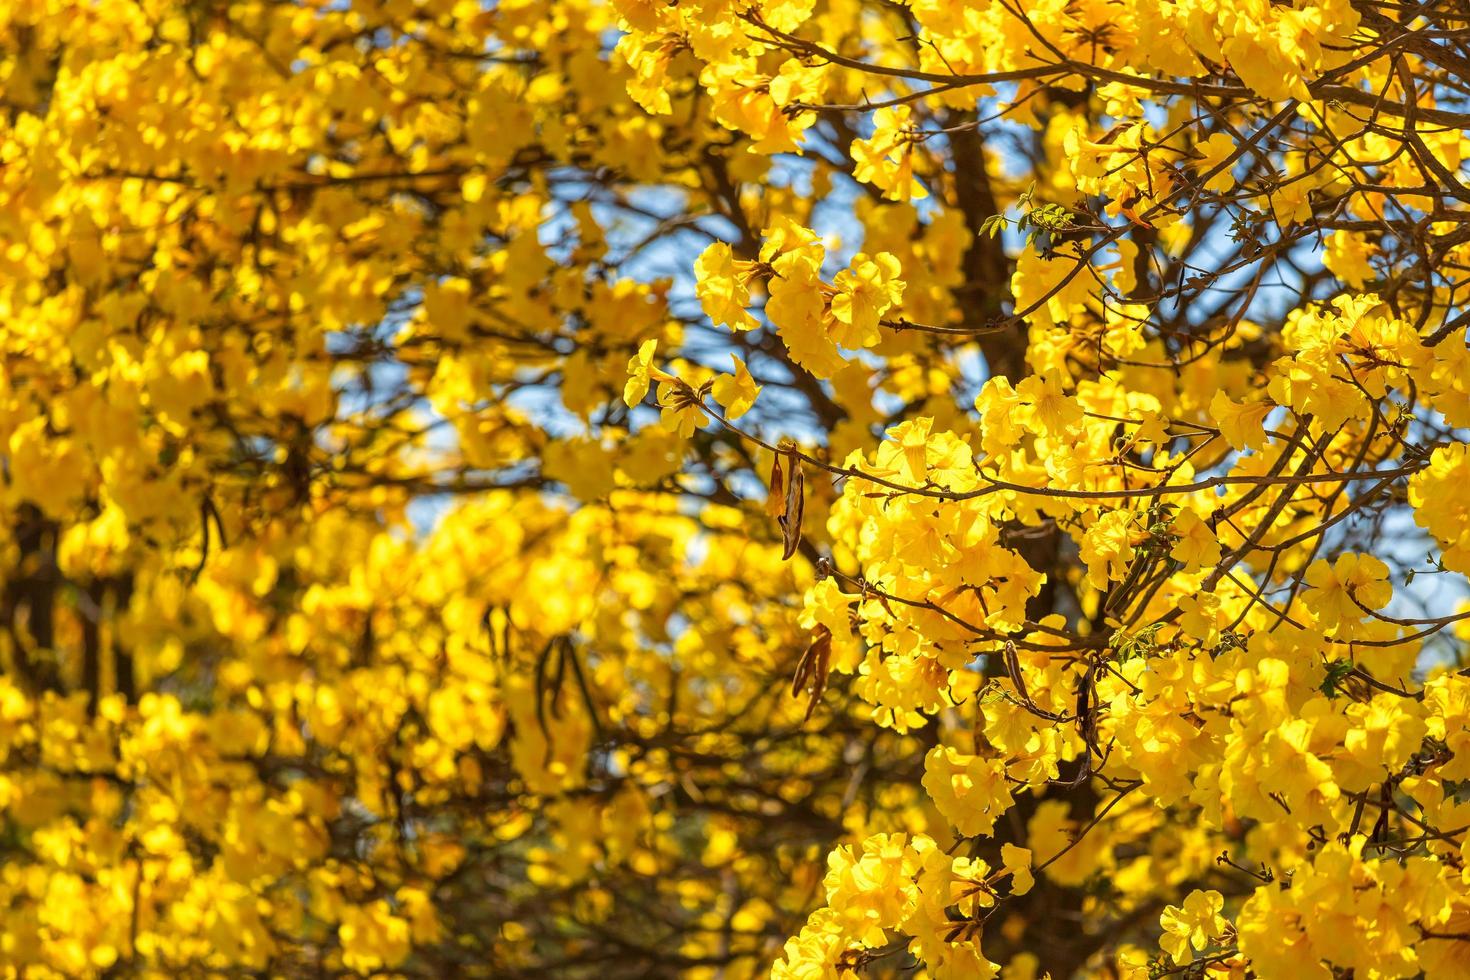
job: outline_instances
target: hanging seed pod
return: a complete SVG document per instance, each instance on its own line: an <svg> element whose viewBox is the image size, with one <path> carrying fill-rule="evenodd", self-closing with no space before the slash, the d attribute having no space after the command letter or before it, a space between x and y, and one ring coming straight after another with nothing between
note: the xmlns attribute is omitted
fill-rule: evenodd
<svg viewBox="0 0 1470 980"><path fill-rule="evenodd" d="M779 519L783 514L786 506L783 473L781 462L781 453L777 452L774 456L770 475L768 496L765 506L766 511L769 516Z"/></svg>
<svg viewBox="0 0 1470 980"><path fill-rule="evenodd" d="M793 679L791 693L793 697L799 697L804 689L810 696L804 719L809 719L825 690L830 670L832 636L826 625L818 625L813 633L813 640L798 663Z"/></svg>
<svg viewBox="0 0 1470 980"><path fill-rule="evenodd" d="M788 464L790 472L786 486L784 511L779 520L783 535L784 548L783 553L783 560L788 560L795 554L800 542L802 518L804 506L804 476L800 468L796 455L793 451L789 456Z"/></svg>

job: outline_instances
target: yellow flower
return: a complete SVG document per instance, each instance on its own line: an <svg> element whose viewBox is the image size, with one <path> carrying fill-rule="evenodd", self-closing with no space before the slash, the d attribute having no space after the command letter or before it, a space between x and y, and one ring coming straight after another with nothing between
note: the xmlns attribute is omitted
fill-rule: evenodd
<svg viewBox="0 0 1470 980"><path fill-rule="evenodd" d="M730 355L736 369L734 375L722 375L714 381L712 389L713 398L725 409L725 417L730 420L738 419L748 411L756 399L761 389L754 381L747 368L746 364L735 355Z"/></svg>
<svg viewBox="0 0 1470 980"><path fill-rule="evenodd" d="M1470 445L1456 443L1435 450L1431 455L1429 467L1413 476L1409 482L1409 503L1414 509L1414 520L1417 525L1426 529L1444 548L1443 562L1448 568L1470 574L1470 494L1465 491L1470 485Z"/></svg>
<svg viewBox="0 0 1470 980"><path fill-rule="evenodd" d="M935 747L926 756L923 784L940 812L961 835L968 836L990 834L996 821L1014 804L1003 761L965 754L949 747Z"/></svg>
<svg viewBox="0 0 1470 980"><path fill-rule="evenodd" d="M709 393L712 385L709 381L700 381L710 373L702 367L683 364L683 373L695 375L696 388L683 378L667 374L662 375L657 394L657 399L661 408L661 422L664 428L687 440L696 429L708 424L709 420L702 407L702 398Z"/></svg>
<svg viewBox="0 0 1470 980"><path fill-rule="evenodd" d="M901 457L902 475L914 485L923 485L926 479L932 419L926 418L918 418L898 424L886 433L895 443Z"/></svg>
<svg viewBox="0 0 1470 980"><path fill-rule="evenodd" d="M1049 374L1045 376L1029 375L1015 389L1020 398L1028 417L1036 423L1043 433L1054 436L1063 436L1075 428L1084 418L1084 409L1075 398L1067 395L1062 386L1062 380L1057 374Z"/></svg>
<svg viewBox="0 0 1470 980"><path fill-rule="evenodd" d="M981 444L986 453L996 457L1017 447L1027 432L1016 412L1022 401L1008 379L1003 376L995 376L986 381L975 401L975 408L981 414L982 440Z"/></svg>
<svg viewBox="0 0 1470 980"><path fill-rule="evenodd" d="M1202 158L1196 165L1198 172L1202 175L1220 166L1236 149L1236 141L1228 133L1215 133L1196 147ZM1234 178L1231 169L1228 165L1205 181L1204 186L1206 190L1219 193L1230 190L1234 185Z"/></svg>
<svg viewBox="0 0 1470 980"><path fill-rule="evenodd" d="M1374 610L1383 608L1392 597L1392 586L1387 580L1389 571L1386 564L1372 555L1350 553L1339 556L1335 563L1320 559L1312 563L1305 575L1305 583L1317 590L1312 608L1322 628L1331 633L1346 625L1359 623L1366 614L1365 609Z"/></svg>
<svg viewBox="0 0 1470 980"><path fill-rule="evenodd" d="M1018 896L1023 895L1030 891L1034 883L1031 867L1032 863L1032 852L1028 850L1006 842L1001 849L1002 860L1004 868L1011 873L1010 895Z"/></svg>
<svg viewBox="0 0 1470 980"><path fill-rule="evenodd" d="M1127 509L1108 512L1095 521L1083 536L1080 555L1088 570L1088 582L1099 590L1107 588L1110 581L1119 581L1123 579L1134 556L1134 549L1131 541L1135 528L1137 515Z"/></svg>
<svg viewBox="0 0 1470 980"><path fill-rule="evenodd" d="M1204 567L1216 565L1221 557L1221 548L1215 534L1204 520L1192 510L1186 508L1180 512L1171 530L1179 537L1169 552L1171 557L1183 563L1185 574L1192 574Z"/></svg>
<svg viewBox="0 0 1470 980"><path fill-rule="evenodd" d="M1209 941L1222 935L1228 923L1220 913L1223 906L1223 897L1219 892L1194 890L1187 896L1182 907L1167 905L1159 919L1165 935L1160 940L1162 948L1170 954L1176 964L1188 963L1194 958L1190 949L1203 950Z"/></svg>
<svg viewBox="0 0 1470 980"><path fill-rule="evenodd" d="M843 923L833 908L823 907L813 912L797 935L786 940L781 957L772 967L771 980L828 980L839 975L836 964L850 946Z"/></svg>
<svg viewBox="0 0 1470 980"><path fill-rule="evenodd" d="M873 185L883 190L885 199L896 201L920 200L928 197L928 191L913 177L913 157L916 140L911 121L911 109L906 105L879 108L872 115L874 130L870 138L852 140L850 151L855 163L853 178Z"/></svg>
<svg viewBox="0 0 1470 980"><path fill-rule="evenodd" d="M1265 446L1267 439L1263 422L1274 406L1270 402L1236 403L1227 396L1223 390L1217 390L1209 406L1209 411L1227 442L1236 450L1252 449L1259 450Z"/></svg>
<svg viewBox="0 0 1470 980"><path fill-rule="evenodd" d="M901 270L898 258L887 252L881 252L871 257L864 253L855 254L849 269L838 273L833 282L835 293L831 300L830 311L835 324L832 330L832 338L843 347L854 350L875 346L881 339L879 324L883 315L902 300L905 284L899 277Z"/></svg>
<svg viewBox="0 0 1470 980"><path fill-rule="evenodd" d="M845 931L867 947L883 945L885 928L898 927L914 909L919 894L914 878L921 861L920 850L933 849L933 840L918 834L911 843L905 833L872 835L863 841L858 852L847 844L829 854L828 870L823 882L829 905L842 920Z"/></svg>
<svg viewBox="0 0 1470 980"><path fill-rule="evenodd" d="M1199 592L1178 597L1178 607L1183 613L1179 621L1181 629L1188 635L1209 647L1215 645L1219 639L1219 629L1228 622L1219 596L1213 592Z"/></svg>
<svg viewBox="0 0 1470 980"><path fill-rule="evenodd" d="M758 324L746 309L749 303L749 284L754 266L752 262L735 260L730 246L722 241L709 245L696 261L694 267L696 278L695 291L705 312L716 325L726 325L733 329L741 330L754 328Z"/></svg>
<svg viewBox="0 0 1470 980"><path fill-rule="evenodd" d="M841 370L846 363L824 325L825 303L820 271L825 251L819 242L808 242L781 254L772 261L773 272L765 313L777 330L793 361L817 377L826 378Z"/></svg>
<svg viewBox="0 0 1470 980"><path fill-rule="evenodd" d="M629 360L627 368L629 376L624 389L623 398L626 405L631 408L639 404L647 395L654 372L651 366L653 356L657 346L657 340L651 339L641 344L636 356Z"/></svg>

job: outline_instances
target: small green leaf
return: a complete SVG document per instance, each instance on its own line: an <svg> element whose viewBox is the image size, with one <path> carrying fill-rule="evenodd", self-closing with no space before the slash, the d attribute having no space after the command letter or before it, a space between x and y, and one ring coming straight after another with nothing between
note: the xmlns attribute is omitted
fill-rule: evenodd
<svg viewBox="0 0 1470 980"><path fill-rule="evenodd" d="M1327 673L1318 689L1331 698L1335 698L1340 692L1339 687L1344 680L1354 669L1354 664L1346 659L1332 662L1327 665Z"/></svg>

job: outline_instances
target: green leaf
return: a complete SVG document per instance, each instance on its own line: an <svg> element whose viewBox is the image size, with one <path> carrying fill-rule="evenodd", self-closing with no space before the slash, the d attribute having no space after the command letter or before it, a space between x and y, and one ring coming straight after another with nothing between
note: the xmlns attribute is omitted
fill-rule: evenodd
<svg viewBox="0 0 1470 980"><path fill-rule="evenodd" d="M1351 661L1345 660L1333 661L1327 665L1327 673L1318 689L1331 698L1335 698L1340 692L1340 685L1353 670L1355 665Z"/></svg>

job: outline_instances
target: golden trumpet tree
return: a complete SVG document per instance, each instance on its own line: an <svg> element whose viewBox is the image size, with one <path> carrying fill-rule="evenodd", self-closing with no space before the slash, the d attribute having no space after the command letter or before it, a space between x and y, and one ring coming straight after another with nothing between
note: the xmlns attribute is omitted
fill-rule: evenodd
<svg viewBox="0 0 1470 980"><path fill-rule="evenodd" d="M0 976L936 977L1470 978L1470 305L1470 13L1449 0L8 0L0 18Z"/></svg>

